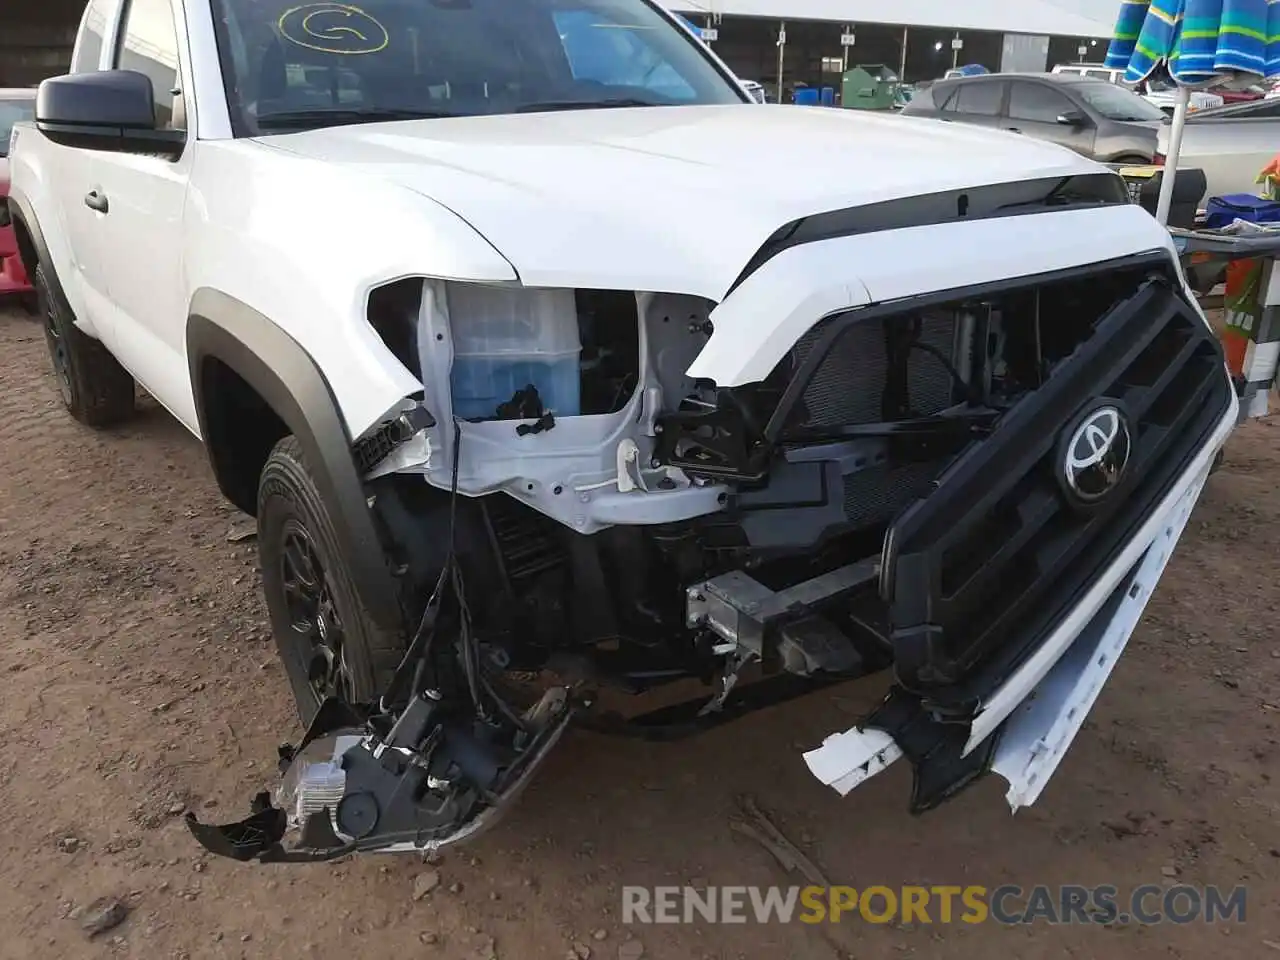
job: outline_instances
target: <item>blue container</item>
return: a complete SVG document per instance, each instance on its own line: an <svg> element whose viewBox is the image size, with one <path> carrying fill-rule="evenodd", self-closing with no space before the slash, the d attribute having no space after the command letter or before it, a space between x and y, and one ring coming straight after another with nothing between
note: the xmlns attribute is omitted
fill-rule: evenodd
<svg viewBox="0 0 1280 960"><path fill-rule="evenodd" d="M829 86L825 86L821 88L820 97L820 101L823 106L834 106L835 102L835 92L833 87Z"/></svg>
<svg viewBox="0 0 1280 960"><path fill-rule="evenodd" d="M579 356L577 352L560 357L543 356L536 359L496 356L488 357L472 356L455 358L451 374L454 416L468 420L494 418L499 406L511 400L516 392L531 384L536 388L544 408L559 417L580 415Z"/></svg>
<svg viewBox="0 0 1280 960"><path fill-rule="evenodd" d="M1220 197L1211 197L1206 204L1206 225L1210 230L1231 225L1237 218L1255 223L1271 223L1280 222L1280 202L1262 198L1251 194L1231 194Z"/></svg>
<svg viewBox="0 0 1280 960"><path fill-rule="evenodd" d="M580 415L579 359L581 348L574 290L562 289L533 289L502 285L458 284L448 288L448 304L454 351L450 380L454 416L464 419L495 419L498 407L511 401L515 394L529 385L536 387L544 409L560 417Z"/></svg>
<svg viewBox="0 0 1280 960"><path fill-rule="evenodd" d="M819 104L819 92L818 88L807 87L797 89L794 93L794 103L797 105L815 106Z"/></svg>

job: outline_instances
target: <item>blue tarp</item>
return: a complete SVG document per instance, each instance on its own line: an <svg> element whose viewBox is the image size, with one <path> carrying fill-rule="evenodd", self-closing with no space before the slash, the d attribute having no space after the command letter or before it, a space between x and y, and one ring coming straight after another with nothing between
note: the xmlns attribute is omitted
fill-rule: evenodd
<svg viewBox="0 0 1280 960"><path fill-rule="evenodd" d="M697 36L701 39L703 38L702 28L686 18L678 14L672 14L693 32Z"/></svg>

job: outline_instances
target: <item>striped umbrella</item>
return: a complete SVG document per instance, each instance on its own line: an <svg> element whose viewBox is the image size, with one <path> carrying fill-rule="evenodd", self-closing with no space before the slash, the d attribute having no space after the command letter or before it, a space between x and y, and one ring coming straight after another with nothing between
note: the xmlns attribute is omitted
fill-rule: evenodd
<svg viewBox="0 0 1280 960"><path fill-rule="evenodd" d="M1123 0L1105 62L1108 68L1125 70L1125 83L1136 84L1146 79L1163 64L1179 88L1157 213L1160 222L1167 222L1191 88L1236 83L1250 83L1280 75L1280 0Z"/></svg>

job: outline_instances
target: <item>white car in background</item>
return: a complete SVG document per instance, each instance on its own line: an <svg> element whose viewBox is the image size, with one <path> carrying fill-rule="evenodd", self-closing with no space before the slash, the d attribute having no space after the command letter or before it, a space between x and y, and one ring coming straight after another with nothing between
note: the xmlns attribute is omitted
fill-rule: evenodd
<svg viewBox="0 0 1280 960"><path fill-rule="evenodd" d="M1176 87L1171 81L1150 79L1133 88L1146 100L1171 115L1176 105ZM1102 80L1116 84L1122 84L1124 70L1107 68L1098 64L1059 64L1053 68L1052 73L1070 73ZM1189 106L1191 112L1222 107L1225 101L1221 96L1203 91L1192 91Z"/></svg>
<svg viewBox="0 0 1280 960"><path fill-rule="evenodd" d="M739 81L755 102L762 104L766 103L766 93L763 85L756 81L743 79L739 78Z"/></svg>
<svg viewBox="0 0 1280 960"><path fill-rule="evenodd" d="M1258 190L1257 178L1265 166L1280 153L1280 99L1271 98L1228 105L1219 109L1200 112L1188 118L1180 151L1179 166L1203 170L1207 179L1205 198L1244 193L1255 194ZM1170 128L1166 123L1158 132L1157 157L1167 155Z"/></svg>

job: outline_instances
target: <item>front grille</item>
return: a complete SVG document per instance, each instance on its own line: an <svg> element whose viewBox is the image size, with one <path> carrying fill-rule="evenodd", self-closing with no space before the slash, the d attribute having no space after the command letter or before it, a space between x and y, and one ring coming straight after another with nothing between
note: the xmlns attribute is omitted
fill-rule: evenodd
<svg viewBox="0 0 1280 960"><path fill-rule="evenodd" d="M1054 369L1047 381L1005 414L990 437L968 448L939 478L937 487L905 510L891 526L885 541L882 592L890 607L896 671L901 684L920 690L956 682L969 671L996 661L1009 670L1068 609L1153 510L1229 407L1231 396L1218 343L1197 314L1164 277L1152 277L1100 319L1092 335ZM1112 493L1087 509L1070 504L1058 481L1063 427L1103 398L1126 412L1133 444L1128 466Z"/></svg>
<svg viewBox="0 0 1280 960"><path fill-rule="evenodd" d="M833 342L804 389L796 418L808 428L869 424L895 418L895 412L885 409L892 364L886 342L886 331L901 318L889 317L885 321L852 325ZM897 461L883 455L843 476L843 529L862 528L887 522L914 500L926 494L955 451L917 461ZM911 350L902 366L906 401L913 416L933 416L954 405L954 378L937 356L950 356L955 349L956 323L954 312L941 311L921 317L917 341L926 348ZM821 350L828 326L822 322L809 331L793 349L793 363L802 366L815 349Z"/></svg>

